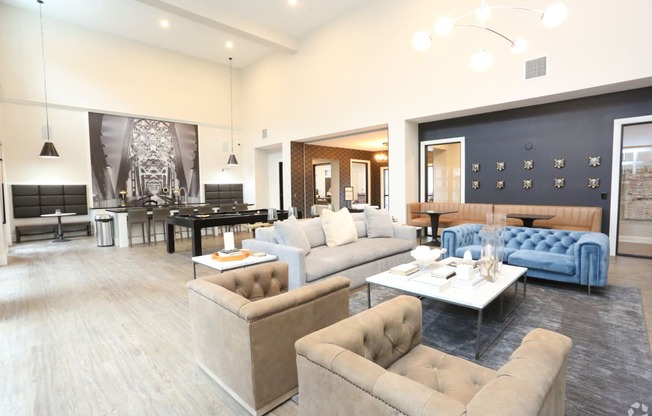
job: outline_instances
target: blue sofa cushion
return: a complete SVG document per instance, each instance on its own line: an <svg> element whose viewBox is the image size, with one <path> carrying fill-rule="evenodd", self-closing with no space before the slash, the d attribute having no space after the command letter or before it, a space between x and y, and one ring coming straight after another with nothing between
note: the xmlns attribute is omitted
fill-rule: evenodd
<svg viewBox="0 0 652 416"><path fill-rule="evenodd" d="M531 250L572 255L574 252L574 246L584 233L580 232L561 230L550 230L534 228L510 227L506 227L504 233L504 239L507 248Z"/></svg>
<svg viewBox="0 0 652 416"><path fill-rule="evenodd" d="M574 256L569 255L533 250L518 250L509 256L508 261L510 265L525 267L529 269L539 269L571 276L575 275L576 269Z"/></svg>

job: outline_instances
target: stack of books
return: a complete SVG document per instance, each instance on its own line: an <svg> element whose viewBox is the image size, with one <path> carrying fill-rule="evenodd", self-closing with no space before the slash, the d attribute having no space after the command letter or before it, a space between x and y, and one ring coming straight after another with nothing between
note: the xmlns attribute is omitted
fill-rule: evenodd
<svg viewBox="0 0 652 416"><path fill-rule="evenodd" d="M472 290L474 289L485 281L485 278L478 273L473 273L471 279L463 279L456 276L450 279L451 285L453 287L466 290Z"/></svg>
<svg viewBox="0 0 652 416"><path fill-rule="evenodd" d="M240 256L243 254L241 250L236 248L232 249L222 249L218 251L218 255L221 257L229 257Z"/></svg>
<svg viewBox="0 0 652 416"><path fill-rule="evenodd" d="M438 267L434 268L431 272L431 276L436 278L443 279L447 279L455 275L456 271L456 268L451 266L443 265L439 265Z"/></svg>
<svg viewBox="0 0 652 416"><path fill-rule="evenodd" d="M410 263L405 263L407 264L402 264L391 268L389 271L394 274L405 276L412 274L419 270L418 266L416 264Z"/></svg>
<svg viewBox="0 0 652 416"><path fill-rule="evenodd" d="M389 271L390 273L395 274L401 276L408 276L418 271L419 269L417 265L412 263L405 263L407 264L402 264L391 268Z"/></svg>
<svg viewBox="0 0 652 416"><path fill-rule="evenodd" d="M411 280L412 282L423 283L428 285L430 289L436 292L440 292L444 290L450 286L450 279L444 279L426 275L422 274L415 277Z"/></svg>

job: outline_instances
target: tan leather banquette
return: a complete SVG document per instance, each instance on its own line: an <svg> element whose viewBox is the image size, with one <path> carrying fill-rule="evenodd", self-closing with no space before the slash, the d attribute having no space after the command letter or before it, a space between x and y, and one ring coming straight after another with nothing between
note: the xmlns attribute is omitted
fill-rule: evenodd
<svg viewBox="0 0 652 416"><path fill-rule="evenodd" d="M566 206L520 205L498 204L459 203L451 202L414 202L407 204L407 224L423 228L430 227L431 223L430 217L426 214L419 214L418 211L436 210L441 211L458 211L455 213L442 215L439 219L439 230L464 223L485 223L487 213L501 213L542 214L555 215L551 220L537 220L534 227L569 230L601 232L602 208L598 207ZM518 219L507 219L507 225L522 226L522 221Z"/></svg>

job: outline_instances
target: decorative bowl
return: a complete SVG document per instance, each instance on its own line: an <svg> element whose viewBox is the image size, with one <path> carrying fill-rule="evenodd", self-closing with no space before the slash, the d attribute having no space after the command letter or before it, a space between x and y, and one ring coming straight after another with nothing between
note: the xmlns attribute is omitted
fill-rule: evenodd
<svg viewBox="0 0 652 416"><path fill-rule="evenodd" d="M442 254L446 252L446 249L432 249L426 246L418 246L410 252L411 256L416 260L421 270L425 269L439 259Z"/></svg>

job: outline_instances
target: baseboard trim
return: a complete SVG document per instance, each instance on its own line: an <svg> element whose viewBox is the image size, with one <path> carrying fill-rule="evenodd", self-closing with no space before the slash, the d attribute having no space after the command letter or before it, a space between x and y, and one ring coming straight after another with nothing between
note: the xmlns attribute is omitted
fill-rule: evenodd
<svg viewBox="0 0 652 416"><path fill-rule="evenodd" d="M629 243L646 244L652 244L652 238L645 237L631 236L624 236L620 235L618 239L619 242Z"/></svg>

